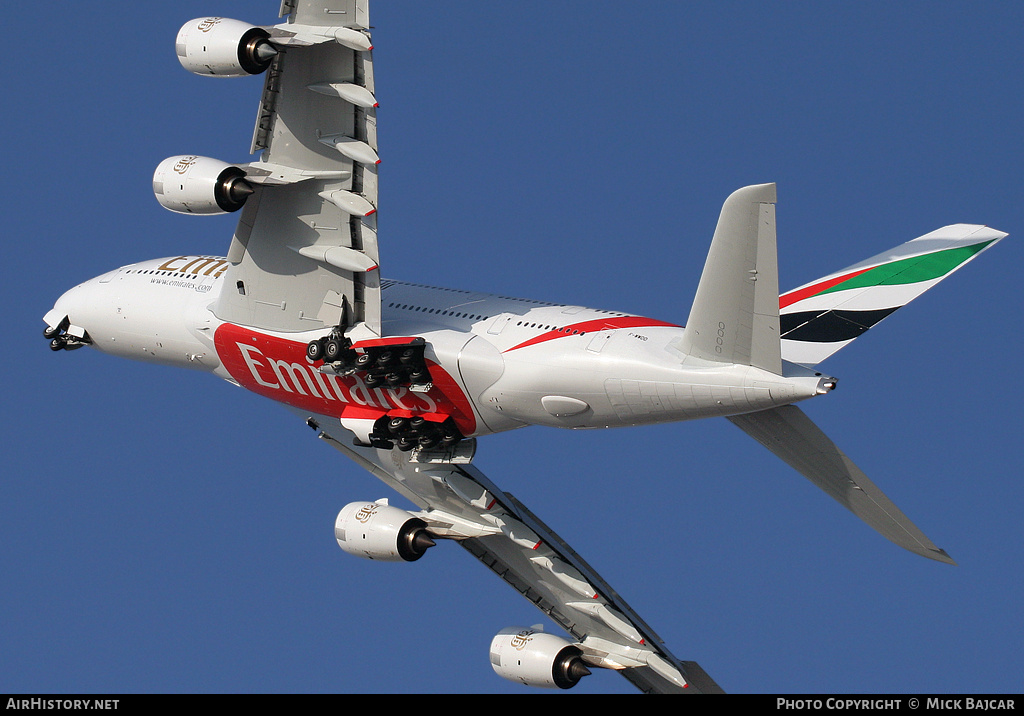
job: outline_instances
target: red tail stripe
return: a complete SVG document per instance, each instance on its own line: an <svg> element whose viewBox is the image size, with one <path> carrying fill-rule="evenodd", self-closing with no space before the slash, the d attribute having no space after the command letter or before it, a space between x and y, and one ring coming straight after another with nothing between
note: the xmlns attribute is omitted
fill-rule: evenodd
<svg viewBox="0 0 1024 716"><path fill-rule="evenodd" d="M821 282L786 294L780 297L780 309L784 308L794 303L834 287L872 269L868 268L830 279Z"/></svg>

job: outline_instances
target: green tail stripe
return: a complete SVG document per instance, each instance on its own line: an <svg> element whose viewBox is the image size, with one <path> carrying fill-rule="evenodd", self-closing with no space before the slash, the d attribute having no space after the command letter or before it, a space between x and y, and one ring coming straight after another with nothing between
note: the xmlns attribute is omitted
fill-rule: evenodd
<svg viewBox="0 0 1024 716"><path fill-rule="evenodd" d="M966 261L994 242L993 240L969 246L938 251L881 265L817 294L819 295L851 289L885 285L893 285L908 284L931 280L945 276Z"/></svg>

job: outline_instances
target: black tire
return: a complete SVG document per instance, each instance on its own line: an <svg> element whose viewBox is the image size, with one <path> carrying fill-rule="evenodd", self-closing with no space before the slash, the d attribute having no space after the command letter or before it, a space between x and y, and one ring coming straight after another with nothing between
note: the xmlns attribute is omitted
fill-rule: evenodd
<svg viewBox="0 0 1024 716"><path fill-rule="evenodd" d="M376 362L379 367L390 367L395 361L395 355L394 351L386 350L379 354Z"/></svg>
<svg viewBox="0 0 1024 716"><path fill-rule="evenodd" d="M430 376L428 370L425 368L417 368L410 371L409 378L412 383L425 383L430 381Z"/></svg>
<svg viewBox="0 0 1024 716"><path fill-rule="evenodd" d="M48 327L44 329L43 334L46 339L50 340L60 335L62 329L58 326L56 327Z"/></svg>
<svg viewBox="0 0 1024 716"><path fill-rule="evenodd" d="M422 435L418 438L418 443L421 448L428 449L435 447L440 441L440 435L436 432L431 431L429 433Z"/></svg>
<svg viewBox="0 0 1024 716"><path fill-rule="evenodd" d="M390 433L394 435L398 435L406 430L408 426L408 418L397 417L390 420L387 428Z"/></svg>
<svg viewBox="0 0 1024 716"><path fill-rule="evenodd" d="M333 338L326 341L323 347L323 353L325 361L332 362L338 360L342 352L343 348L340 340Z"/></svg>
<svg viewBox="0 0 1024 716"><path fill-rule="evenodd" d="M364 369L368 367L372 364L373 360L372 354L368 353L364 353L357 356L355 360L355 367L358 369Z"/></svg>
<svg viewBox="0 0 1024 716"><path fill-rule="evenodd" d="M55 337L50 342L50 349L53 351L58 351L62 350L66 348L66 343L63 338L59 337Z"/></svg>
<svg viewBox="0 0 1024 716"><path fill-rule="evenodd" d="M326 351L322 340L313 340L307 346L306 356L309 360L315 362L323 359Z"/></svg>
<svg viewBox="0 0 1024 716"><path fill-rule="evenodd" d="M397 439L397 446L400 451L405 452L411 451L417 444L417 438L410 436L402 436Z"/></svg>
<svg viewBox="0 0 1024 716"><path fill-rule="evenodd" d="M416 350L411 348L407 348L401 352L399 358L399 362L404 365L408 365L415 361L416 357Z"/></svg>

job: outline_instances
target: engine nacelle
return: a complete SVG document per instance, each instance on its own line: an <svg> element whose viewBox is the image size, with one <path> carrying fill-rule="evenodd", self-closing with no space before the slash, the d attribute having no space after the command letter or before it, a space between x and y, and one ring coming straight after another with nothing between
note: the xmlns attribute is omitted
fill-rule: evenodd
<svg viewBox="0 0 1024 716"><path fill-rule="evenodd" d="M196 74L214 77L240 77L262 73L270 66L277 51L268 40L269 34L265 29L237 20L217 17L195 18L181 27L176 38L176 52L179 60L184 68Z"/></svg>
<svg viewBox="0 0 1024 716"><path fill-rule="evenodd" d="M422 557L426 550L435 545L426 529L426 523L404 510L387 505L386 500L375 502L357 502L346 505L338 514L335 525L335 535L339 545L346 552L360 557L384 561L414 561Z"/></svg>
<svg viewBox="0 0 1024 716"><path fill-rule="evenodd" d="M582 651L575 645L559 637L542 632L534 628L510 627L501 631L492 641L490 649L490 661L495 672L503 678L533 687L568 689L576 685L581 678L591 673L581 658Z"/></svg>
<svg viewBox="0 0 1024 716"><path fill-rule="evenodd" d="M245 172L240 168L215 159L191 155L184 155L167 158L157 166L153 179L154 194L161 205L170 210L179 213L203 215L224 214L241 209L249 195L255 191L245 179Z"/></svg>

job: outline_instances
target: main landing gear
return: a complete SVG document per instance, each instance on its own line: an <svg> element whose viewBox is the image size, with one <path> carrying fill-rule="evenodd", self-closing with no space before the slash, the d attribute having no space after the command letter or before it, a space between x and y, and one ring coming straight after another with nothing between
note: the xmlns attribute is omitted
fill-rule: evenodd
<svg viewBox="0 0 1024 716"><path fill-rule="evenodd" d="M336 330L327 336L310 342L307 346L307 356L312 362L322 361L336 373L344 376L362 372L367 388L387 387L392 388L406 387L415 392L428 392L432 386L431 377L424 358L425 342L422 338L381 339L354 343Z"/></svg>
<svg viewBox="0 0 1024 716"><path fill-rule="evenodd" d="M377 420L369 437L371 445L376 448L391 449L397 446L400 451L407 452L417 448L424 450L448 450L464 438L456 427L451 417L414 415L406 416L385 415Z"/></svg>
<svg viewBox="0 0 1024 716"><path fill-rule="evenodd" d="M393 337L352 342L339 326L327 336L308 342L306 356L313 363L323 362L320 371L330 371L342 377L359 375L368 389L384 388L391 389L406 388L412 392L427 393L434 387L425 356L426 341L420 337ZM368 439L370 445L376 448L390 450L395 447L404 452L416 450L417 454L438 455L452 451L465 438L447 413L415 413L403 408L383 409L388 411L375 420L368 434L363 432L362 445Z"/></svg>

